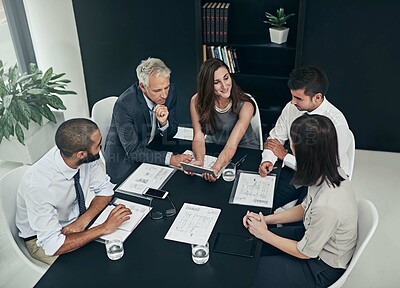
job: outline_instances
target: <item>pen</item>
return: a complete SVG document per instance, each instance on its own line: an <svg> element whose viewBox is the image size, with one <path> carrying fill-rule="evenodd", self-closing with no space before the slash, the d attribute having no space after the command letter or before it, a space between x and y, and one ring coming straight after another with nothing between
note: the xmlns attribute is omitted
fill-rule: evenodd
<svg viewBox="0 0 400 288"><path fill-rule="evenodd" d="M236 167L237 167L244 162L248 154L245 154L243 157L236 162Z"/></svg>
<svg viewBox="0 0 400 288"><path fill-rule="evenodd" d="M108 203L108 205L117 206L119 205L113 202L115 201L111 201Z"/></svg>

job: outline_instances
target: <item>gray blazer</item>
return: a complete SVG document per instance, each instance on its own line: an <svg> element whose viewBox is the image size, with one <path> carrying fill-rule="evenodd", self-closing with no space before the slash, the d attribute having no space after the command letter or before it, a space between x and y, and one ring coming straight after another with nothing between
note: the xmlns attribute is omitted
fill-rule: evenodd
<svg viewBox="0 0 400 288"><path fill-rule="evenodd" d="M125 178L133 163L138 162L144 162L164 165L167 151L157 151L148 149L147 146L151 133L151 122L148 107L138 83L135 83L119 96L114 106L111 125L105 142L104 155L106 162L106 173L110 176L113 183L118 183ZM168 96L165 104L168 108L169 112L168 120L169 126L162 136L157 128L156 136L166 137L169 139L175 136L177 129L176 103L177 99L176 90L173 84L171 83Z"/></svg>

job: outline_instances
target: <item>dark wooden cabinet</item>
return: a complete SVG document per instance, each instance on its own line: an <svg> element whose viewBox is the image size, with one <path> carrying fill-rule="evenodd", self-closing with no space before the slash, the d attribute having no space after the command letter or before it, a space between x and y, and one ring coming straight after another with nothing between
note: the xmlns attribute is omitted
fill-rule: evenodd
<svg viewBox="0 0 400 288"><path fill-rule="evenodd" d="M303 39L304 16L306 4L304 0L293 0L283 1L271 0L267 1L263 0L230 0L230 6L228 32L228 42L223 44L236 50L240 72L232 75L236 82L244 91L253 95L259 104L264 133L268 133L274 125L284 106L290 99L290 92L287 87L288 74L300 61ZM273 14L282 6L286 14L295 13L293 17L288 20L285 26L290 28L288 40L285 44L275 44L270 42L269 33L269 24L264 23L266 10ZM203 0L201 6L208 2Z"/></svg>

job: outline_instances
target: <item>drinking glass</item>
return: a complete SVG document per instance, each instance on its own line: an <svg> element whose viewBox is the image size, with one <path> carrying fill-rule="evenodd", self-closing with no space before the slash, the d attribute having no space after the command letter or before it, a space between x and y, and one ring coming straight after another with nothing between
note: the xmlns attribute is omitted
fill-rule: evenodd
<svg viewBox="0 0 400 288"><path fill-rule="evenodd" d="M205 245L195 244L191 244L192 258L195 264L205 264L209 259L209 244L208 241Z"/></svg>
<svg viewBox="0 0 400 288"><path fill-rule="evenodd" d="M231 162L225 168L222 173L222 176L225 181L230 182L234 180L235 179L236 171L236 166L235 164Z"/></svg>
<svg viewBox="0 0 400 288"><path fill-rule="evenodd" d="M115 239L111 240L106 240L105 243L106 250L108 258L112 260L117 260L121 258L124 254L124 250L122 241L119 239Z"/></svg>

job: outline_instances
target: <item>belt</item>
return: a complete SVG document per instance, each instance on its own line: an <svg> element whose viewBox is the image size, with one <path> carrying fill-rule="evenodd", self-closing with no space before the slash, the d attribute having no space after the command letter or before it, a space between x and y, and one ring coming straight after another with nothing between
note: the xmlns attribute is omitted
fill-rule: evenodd
<svg viewBox="0 0 400 288"><path fill-rule="evenodd" d="M37 238L37 236L35 235L33 236L32 236L25 238L21 238L25 241L23 242L28 242L29 241Z"/></svg>

